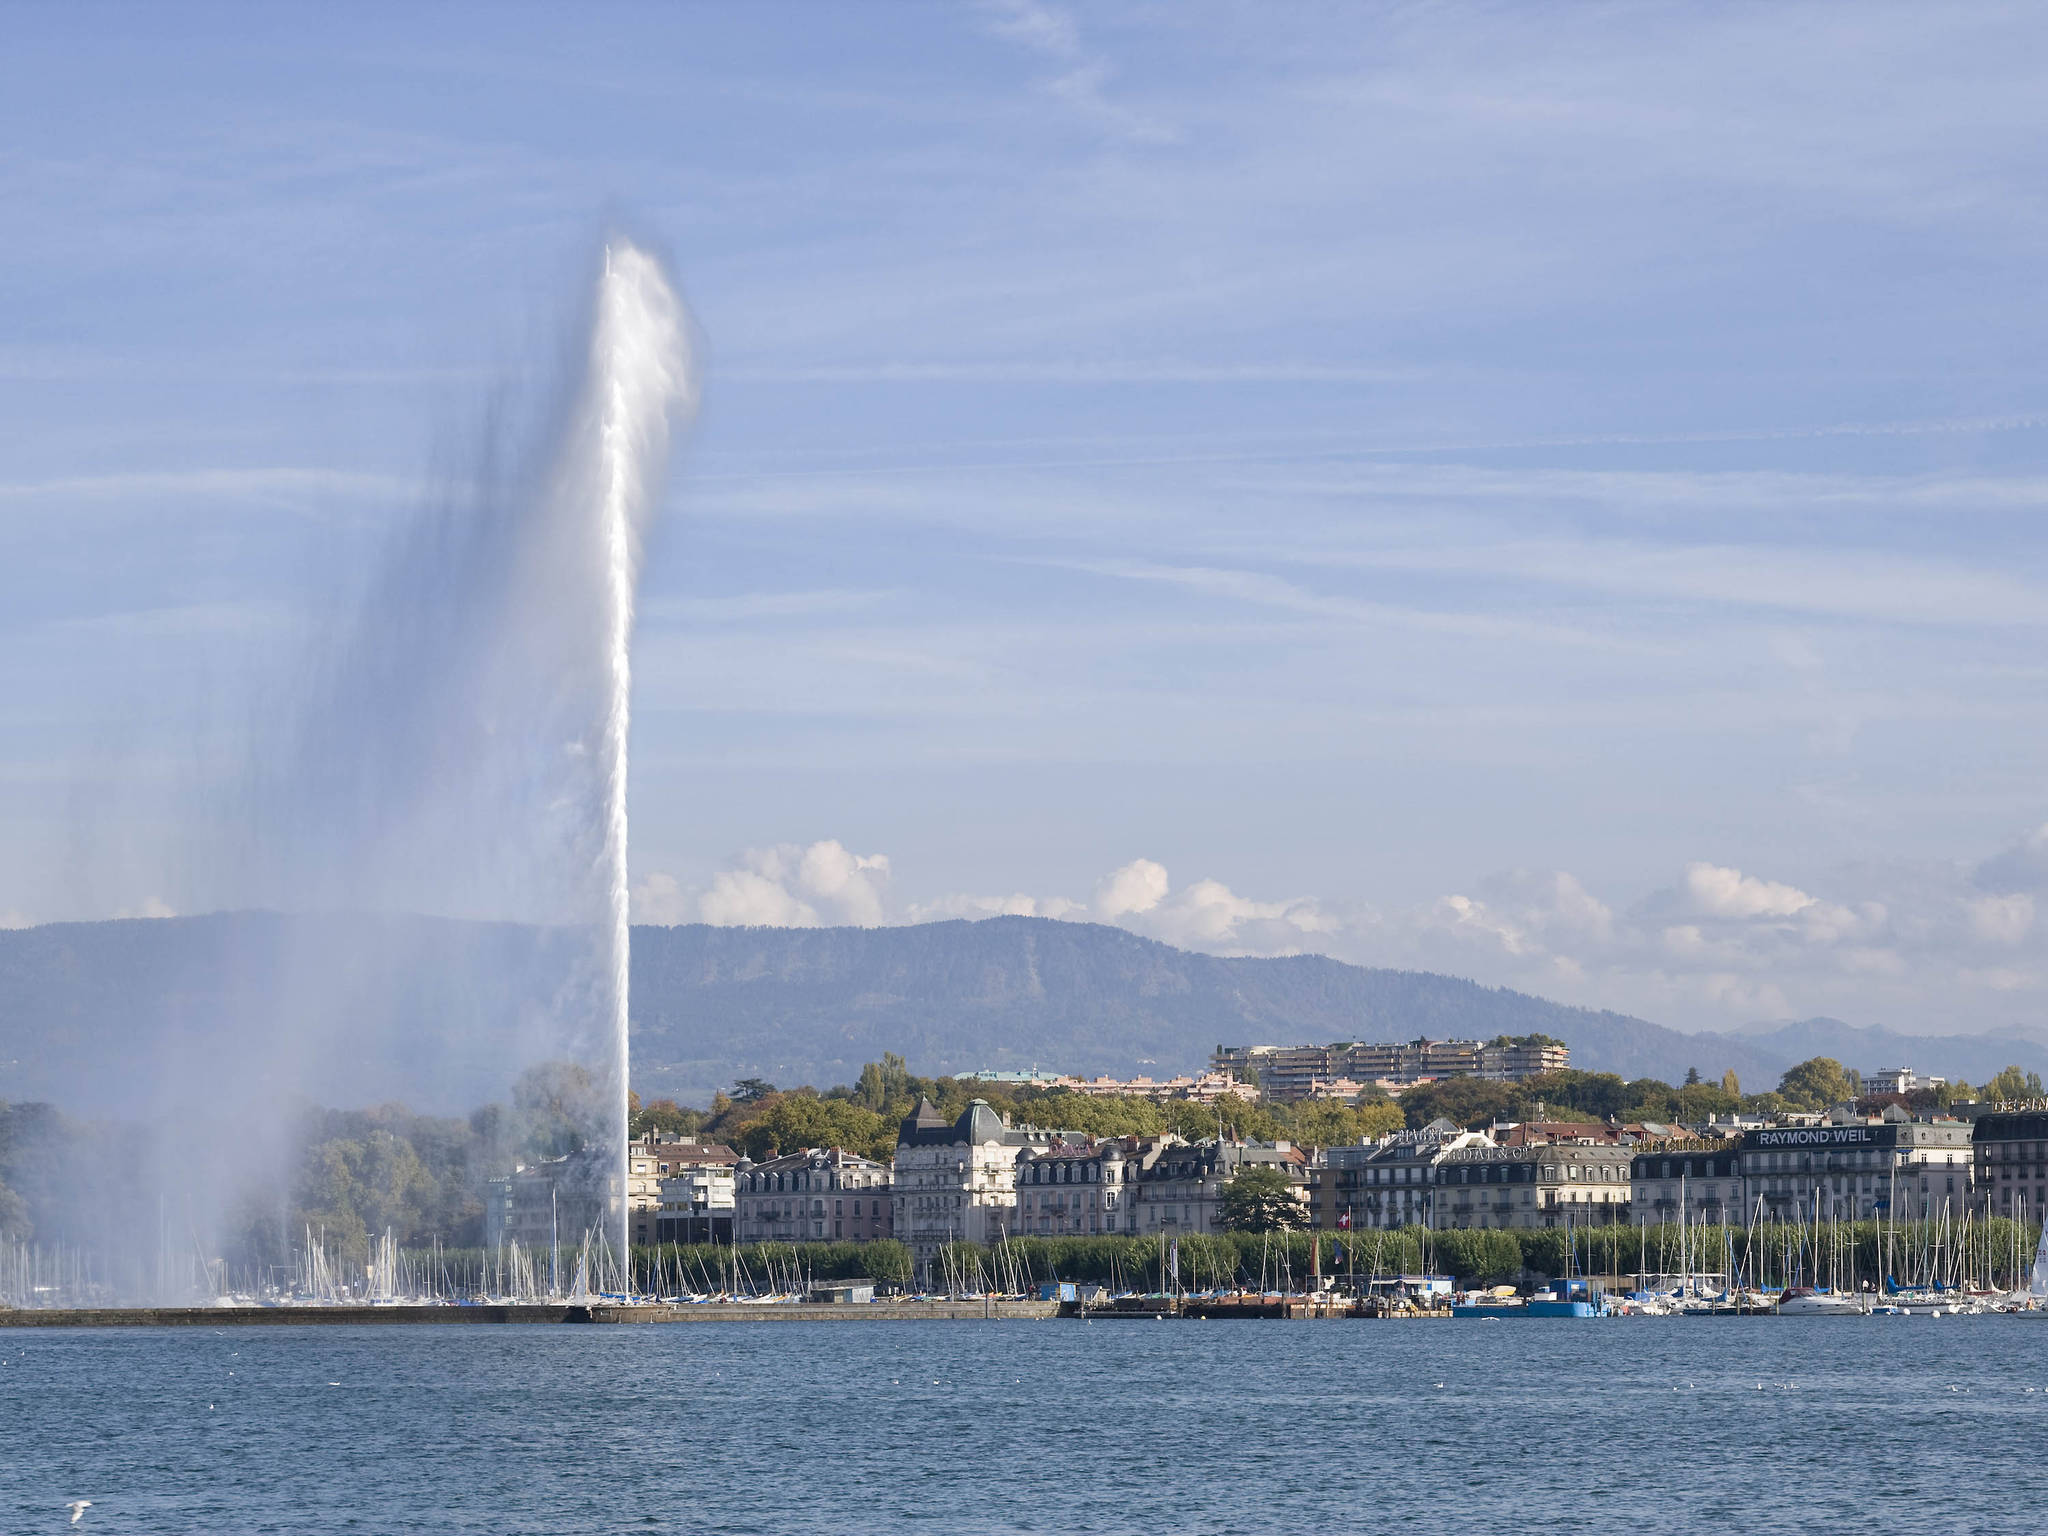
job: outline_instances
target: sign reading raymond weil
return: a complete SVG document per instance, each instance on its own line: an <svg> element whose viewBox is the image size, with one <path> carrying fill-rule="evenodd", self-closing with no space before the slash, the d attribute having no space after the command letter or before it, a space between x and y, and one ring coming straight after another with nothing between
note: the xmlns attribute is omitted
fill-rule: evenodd
<svg viewBox="0 0 2048 1536"><path fill-rule="evenodd" d="M1885 1147L1896 1145L1898 1127L1894 1125L1861 1125L1757 1130L1746 1134L1743 1144L1749 1148L1870 1146Z"/></svg>

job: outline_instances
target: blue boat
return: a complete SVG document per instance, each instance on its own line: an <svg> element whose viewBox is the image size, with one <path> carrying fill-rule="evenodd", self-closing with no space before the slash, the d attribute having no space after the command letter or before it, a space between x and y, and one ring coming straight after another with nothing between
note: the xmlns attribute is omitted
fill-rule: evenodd
<svg viewBox="0 0 2048 1536"><path fill-rule="evenodd" d="M1453 1318L1527 1319L1536 1318L1591 1318L1611 1315L1608 1297L1583 1278L1556 1283L1524 1300L1502 1300L1453 1305Z"/></svg>

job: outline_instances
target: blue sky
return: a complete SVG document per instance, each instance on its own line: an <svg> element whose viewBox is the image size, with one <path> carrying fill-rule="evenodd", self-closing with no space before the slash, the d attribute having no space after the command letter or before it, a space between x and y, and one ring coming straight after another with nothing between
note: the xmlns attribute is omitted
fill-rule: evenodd
<svg viewBox="0 0 2048 1536"><path fill-rule="evenodd" d="M1004 909L1099 917L1196 947L1428 966L1700 1028L1819 1012L1934 1031L2037 1019L2048 996L2048 946L2033 907L2048 865L2044 356L2048 18L2018 6L1040 6L31 9L15 14L0 68L0 785L0 918L12 924L233 903L179 810L219 779L264 659L302 641L330 586L459 462L492 398L547 363L599 232L621 223L667 252L704 332L703 403L643 582L632 815L642 917L877 922Z"/></svg>

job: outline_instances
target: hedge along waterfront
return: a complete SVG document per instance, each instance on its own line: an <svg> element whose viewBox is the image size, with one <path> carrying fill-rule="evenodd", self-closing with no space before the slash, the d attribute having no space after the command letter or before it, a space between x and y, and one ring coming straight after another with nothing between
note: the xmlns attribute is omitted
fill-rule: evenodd
<svg viewBox="0 0 2048 1536"><path fill-rule="evenodd" d="M1471 1287L1576 1274L1631 1279L1639 1274L1718 1273L1748 1285L1881 1283L1888 1275L1904 1285L1932 1282L2011 1289L2024 1284L2041 1228L2037 1224L1972 1219L1966 1230L1937 1221L1890 1226L1877 1222L1735 1226L1612 1226L1518 1230L1379 1231L1187 1234L1178 1238L1180 1288L1304 1287L1311 1272L1310 1243L1316 1243L1323 1275L1445 1274ZM1157 1237L1018 1237L992 1245L948 1244L929 1280L942 1288L982 1285L1026 1287L1047 1281L1095 1282L1117 1289L1156 1290L1168 1287L1167 1258Z"/></svg>
<svg viewBox="0 0 2048 1536"><path fill-rule="evenodd" d="M1524 1230L1383 1231L1185 1234L1178 1239L1180 1288L1304 1287L1311 1271L1310 1244L1316 1242L1324 1275L1448 1274L1471 1287L1574 1274L1633 1278L1636 1274L1729 1273L1747 1284L1840 1283L1975 1283L2006 1290L2024 1285L2040 1230L2038 1224L1973 1218L1965 1228L1943 1222L1806 1224L1613 1226ZM816 1281L864 1278L904 1287L913 1283L911 1251L899 1241L847 1242L647 1246L633 1249L635 1285L642 1293L784 1291ZM1028 1236L992 1244L947 1244L928 1279L936 1288L1029 1287L1048 1281L1096 1282L1116 1289L1161 1290L1171 1282L1158 1238ZM487 1256L480 1250L443 1250L435 1256L456 1290L466 1290ZM431 1250L407 1251L423 1261Z"/></svg>

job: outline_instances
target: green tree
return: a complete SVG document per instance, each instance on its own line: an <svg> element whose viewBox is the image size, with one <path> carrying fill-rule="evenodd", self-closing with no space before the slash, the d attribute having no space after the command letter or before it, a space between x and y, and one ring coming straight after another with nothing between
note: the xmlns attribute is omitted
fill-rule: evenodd
<svg viewBox="0 0 2048 1536"><path fill-rule="evenodd" d="M897 1127L887 1118L848 1100L822 1098L808 1089L774 1094L742 1107L746 1112L724 1131L736 1148L757 1161L805 1148L837 1147L882 1161L893 1155Z"/></svg>
<svg viewBox="0 0 2048 1536"><path fill-rule="evenodd" d="M1782 1098L1797 1107L1809 1110L1820 1110L1856 1098L1855 1088L1840 1062L1830 1057L1815 1057L1797 1064L1786 1071L1777 1090Z"/></svg>
<svg viewBox="0 0 2048 1536"><path fill-rule="evenodd" d="M2036 1099L2044 1096L2042 1076L2036 1072L2030 1073L2015 1064L2008 1066L1995 1075L1983 1086L1983 1097L1988 1100L2005 1101Z"/></svg>
<svg viewBox="0 0 2048 1536"><path fill-rule="evenodd" d="M1496 1119L1519 1120L1528 1118L1529 1101L1516 1085L1490 1082L1476 1078L1458 1077L1420 1085L1405 1092L1399 1101L1408 1127L1419 1128L1440 1117L1463 1127L1481 1126Z"/></svg>
<svg viewBox="0 0 2048 1536"><path fill-rule="evenodd" d="M1679 1091L1661 1080L1642 1077L1627 1084L1624 1093L1625 1104L1618 1117L1627 1122L1653 1121L1668 1122L1680 1118Z"/></svg>
<svg viewBox="0 0 2048 1536"><path fill-rule="evenodd" d="M910 1077L904 1057L886 1051L881 1062L865 1064L851 1093L852 1100L862 1107L879 1114L889 1114L894 1106L913 1102L909 1087Z"/></svg>
<svg viewBox="0 0 2048 1536"><path fill-rule="evenodd" d="M1418 1128L1435 1120L1446 1120L1464 1127L1499 1120L1527 1120L1531 1102L1514 1083L1490 1083L1479 1077L1443 1077L1432 1083L1422 1083L1401 1095L1401 1113L1411 1128Z"/></svg>
<svg viewBox="0 0 2048 1536"><path fill-rule="evenodd" d="M539 1063L521 1073L512 1088L513 1117L518 1150L531 1157L555 1157L581 1149L592 1130L607 1123L608 1115L596 1080L587 1068L578 1063L559 1061Z"/></svg>
<svg viewBox="0 0 2048 1536"><path fill-rule="evenodd" d="M1685 1124L1700 1124L1715 1116L1731 1115L1739 1111L1741 1104L1740 1096L1718 1086L1701 1083L1680 1088L1677 1093L1679 1121Z"/></svg>
<svg viewBox="0 0 2048 1536"><path fill-rule="evenodd" d="M1084 1095L1068 1090L1028 1090L1015 1096L1013 1117L1044 1129L1069 1130L1102 1137L1161 1134L1166 1128L1166 1117L1160 1104L1146 1099Z"/></svg>
<svg viewBox="0 0 2048 1536"><path fill-rule="evenodd" d="M679 1105L675 1100L665 1098L642 1103L637 1094L629 1094L628 1135L637 1139L655 1131L674 1136L690 1136L702 1129L708 1117L704 1111Z"/></svg>
<svg viewBox="0 0 2048 1536"><path fill-rule="evenodd" d="M1282 1169L1268 1164L1242 1167L1224 1187L1221 1216L1226 1229L1235 1232L1270 1232L1291 1231L1306 1225L1306 1212L1293 1182Z"/></svg>
<svg viewBox="0 0 2048 1536"><path fill-rule="evenodd" d="M757 1077L746 1077L736 1081L732 1098L736 1103L745 1104L756 1102L778 1091L774 1084Z"/></svg>
<svg viewBox="0 0 2048 1536"><path fill-rule="evenodd" d="M1564 1108L1601 1120L1620 1115L1632 1104L1629 1087L1618 1075L1568 1069L1529 1077L1519 1087L1525 1098L1542 1103L1548 1111Z"/></svg>
<svg viewBox="0 0 2048 1536"><path fill-rule="evenodd" d="M1287 1126L1271 1107L1239 1100L1223 1100L1213 1104L1201 1104L1186 1100L1169 1100L1160 1106L1168 1130L1190 1141L1215 1139L1220 1126L1223 1136L1230 1139L1271 1141L1287 1137Z"/></svg>
<svg viewBox="0 0 2048 1536"><path fill-rule="evenodd" d="M330 1239L339 1238L343 1251L358 1260L366 1250L366 1239L390 1228L401 1244L432 1234L431 1224L421 1219L431 1194L431 1179L412 1145L389 1131L378 1129L361 1139L332 1138L313 1148L300 1167L295 1196L299 1214L295 1225L324 1228Z"/></svg>
<svg viewBox="0 0 2048 1536"><path fill-rule="evenodd" d="M1510 1232L1499 1230L1454 1230L1433 1234L1438 1267L1472 1285L1494 1285L1513 1278L1523 1267L1522 1247Z"/></svg>
<svg viewBox="0 0 2048 1536"><path fill-rule="evenodd" d="M1734 1098L1739 1099L1741 1095L1739 1078L1732 1068L1725 1071L1721 1080L1721 1086L1724 1092Z"/></svg>
<svg viewBox="0 0 2048 1536"><path fill-rule="evenodd" d="M1325 1147L1354 1143L1400 1129L1405 1122L1401 1110L1390 1101L1377 1101L1354 1106L1331 1100L1311 1100L1295 1105L1287 1118L1290 1139L1305 1147Z"/></svg>
<svg viewBox="0 0 2048 1536"><path fill-rule="evenodd" d="M0 1237L24 1240L33 1234L25 1201L4 1183L0 1183Z"/></svg>

